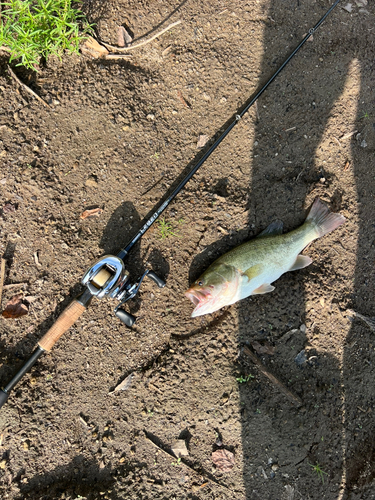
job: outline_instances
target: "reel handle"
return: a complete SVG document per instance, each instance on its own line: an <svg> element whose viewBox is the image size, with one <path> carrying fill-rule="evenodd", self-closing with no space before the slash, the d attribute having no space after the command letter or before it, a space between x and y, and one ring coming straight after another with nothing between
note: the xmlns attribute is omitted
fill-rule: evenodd
<svg viewBox="0 0 375 500"><path fill-rule="evenodd" d="M115 312L116 317L120 319L120 321L126 325L126 326L131 327L133 326L136 320L136 317L123 309L118 308Z"/></svg>
<svg viewBox="0 0 375 500"><path fill-rule="evenodd" d="M156 275L155 272L150 270L147 275L148 277L156 283L159 288L164 288L166 284L166 282Z"/></svg>

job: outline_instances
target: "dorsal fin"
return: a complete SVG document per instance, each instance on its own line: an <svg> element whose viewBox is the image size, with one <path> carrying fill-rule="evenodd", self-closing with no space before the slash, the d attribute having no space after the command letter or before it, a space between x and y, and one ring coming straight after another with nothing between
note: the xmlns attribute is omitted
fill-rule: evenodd
<svg viewBox="0 0 375 500"><path fill-rule="evenodd" d="M258 237L269 236L273 236L277 235L282 234L283 228L283 222L281 221L274 221L264 230L258 235Z"/></svg>

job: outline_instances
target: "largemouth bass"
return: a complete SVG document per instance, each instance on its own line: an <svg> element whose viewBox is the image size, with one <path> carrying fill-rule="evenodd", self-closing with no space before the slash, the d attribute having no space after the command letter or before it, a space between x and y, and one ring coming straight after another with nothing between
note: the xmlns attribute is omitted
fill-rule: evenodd
<svg viewBox="0 0 375 500"><path fill-rule="evenodd" d="M320 199L316 198L303 225L288 233L282 234L282 222L274 222L264 231L254 239L235 248L217 259L193 285L186 291L185 296L191 300L195 307L191 317L212 313L223 307L234 303L251 295L267 293L273 291L275 287L270 285L286 272L301 269L311 264L312 260L308 256L299 254L312 241L334 230L346 221L341 214L333 213Z"/></svg>

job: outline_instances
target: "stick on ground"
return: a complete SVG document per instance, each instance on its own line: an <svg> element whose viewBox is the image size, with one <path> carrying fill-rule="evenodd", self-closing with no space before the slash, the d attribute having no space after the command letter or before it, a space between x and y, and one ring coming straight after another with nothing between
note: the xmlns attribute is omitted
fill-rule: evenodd
<svg viewBox="0 0 375 500"><path fill-rule="evenodd" d="M1 305L2 293L4 285L5 269L6 264L6 260L2 258L1 257L0 272L0 308L1 310Z"/></svg>
<svg viewBox="0 0 375 500"><path fill-rule="evenodd" d="M141 42L137 44L126 47L119 47L110 45L103 42L102 43L107 49L113 52L123 52L135 49L145 45L149 43L163 34L174 27L178 25L183 21L179 20L171 24L164 29L157 33L153 36L147 40Z"/></svg>
<svg viewBox="0 0 375 500"><path fill-rule="evenodd" d="M45 106L51 108L51 106L39 96L31 89L29 87L19 80L19 79L9 66L8 65L8 70L13 79L25 90L38 100Z"/></svg>
<svg viewBox="0 0 375 500"><path fill-rule="evenodd" d="M301 406L303 403L301 399L290 391L287 387L272 374L266 369L262 363L254 353L246 346L244 346L243 351L253 362L264 375L282 392L290 399L295 403Z"/></svg>

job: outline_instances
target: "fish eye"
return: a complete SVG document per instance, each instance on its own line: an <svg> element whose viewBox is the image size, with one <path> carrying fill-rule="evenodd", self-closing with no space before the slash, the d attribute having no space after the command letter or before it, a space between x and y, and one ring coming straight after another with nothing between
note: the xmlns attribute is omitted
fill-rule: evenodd
<svg viewBox="0 0 375 500"><path fill-rule="evenodd" d="M203 286L203 282L202 281L198 281L198 284L199 286Z"/></svg>

